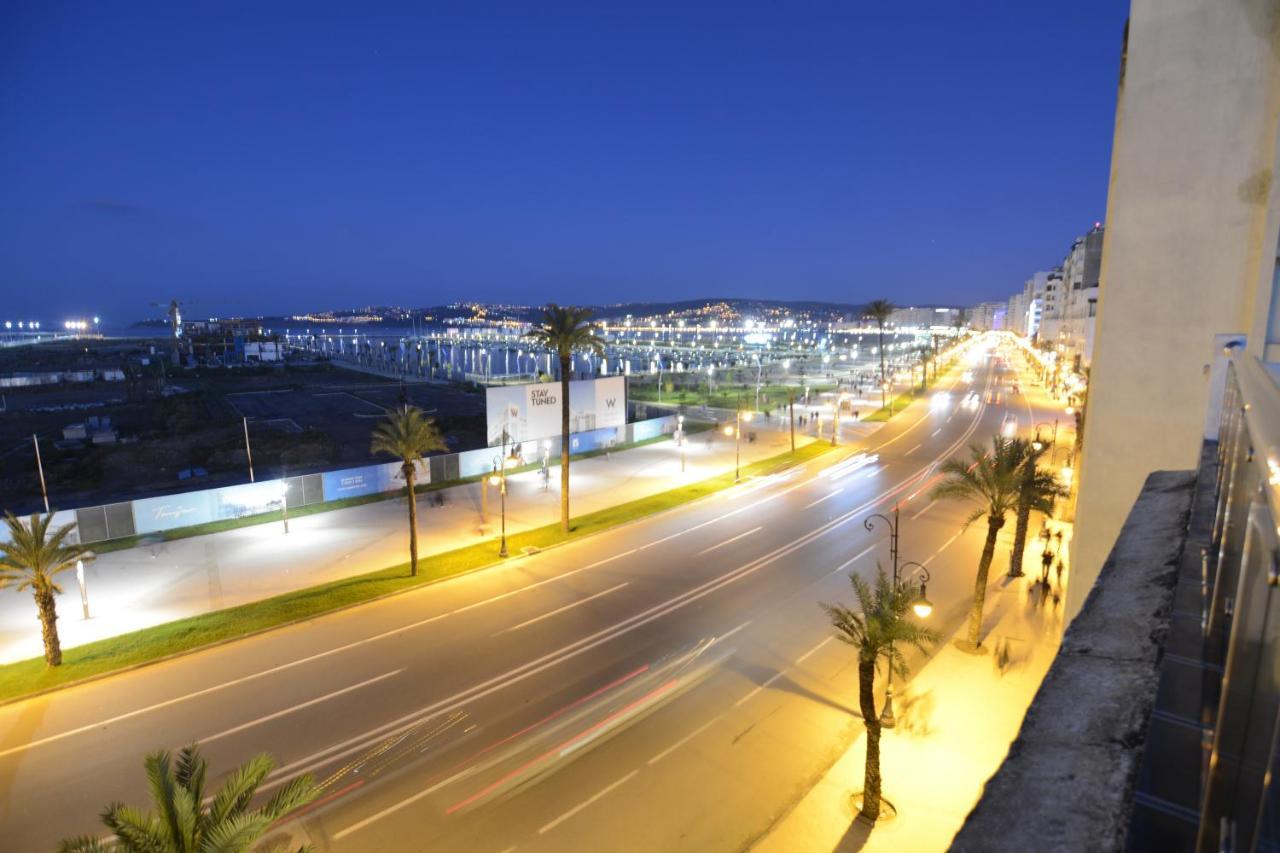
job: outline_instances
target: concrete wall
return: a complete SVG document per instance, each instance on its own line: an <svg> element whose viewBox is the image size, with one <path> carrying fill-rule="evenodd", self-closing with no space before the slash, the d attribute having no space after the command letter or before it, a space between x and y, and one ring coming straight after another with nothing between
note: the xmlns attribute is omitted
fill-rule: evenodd
<svg viewBox="0 0 1280 853"><path fill-rule="evenodd" d="M1190 469L1196 464L1210 390L1208 378L1216 334L1260 330L1248 346L1261 349L1271 306L1277 236L1276 133L1280 110L1280 4L1274 0L1133 0L1125 63L1119 91L1101 273L1097 331L1087 404L1076 533L1077 559L1065 609L1069 619L1078 612L1148 472L1161 469Z"/></svg>

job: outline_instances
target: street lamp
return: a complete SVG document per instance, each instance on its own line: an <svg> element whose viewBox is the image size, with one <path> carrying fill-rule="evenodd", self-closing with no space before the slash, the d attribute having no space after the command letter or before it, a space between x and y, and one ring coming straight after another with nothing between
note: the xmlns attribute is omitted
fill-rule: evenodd
<svg viewBox="0 0 1280 853"><path fill-rule="evenodd" d="M928 569L922 564L912 561L899 564L899 536L900 528L899 507L895 505L892 519L880 513L870 515L864 521L864 526L869 532L874 530L874 522L878 520L888 526L890 533L890 554L892 570L892 582L895 593L903 587L902 570L907 570L908 577L918 577L920 585L918 592L912 599L912 610L919 618L927 618L932 612L933 606L926 595L926 585L931 578ZM896 724L893 708L892 665L887 673L885 703L880 722L882 728L894 728ZM890 658L892 659L892 643L890 649Z"/></svg>
<svg viewBox="0 0 1280 853"><path fill-rule="evenodd" d="M90 613L84 569L85 562L90 562L96 558L96 554L91 551L85 551L76 562L76 574L82 602L83 619L87 620L91 618Z"/></svg>
<svg viewBox="0 0 1280 853"><path fill-rule="evenodd" d="M286 479L281 479L279 489L282 509L283 531L287 535L289 532L287 499L288 487ZM412 493L409 500L413 500Z"/></svg>
<svg viewBox="0 0 1280 853"><path fill-rule="evenodd" d="M735 436L736 441L735 448L735 482L740 482L741 425L744 420L748 422L752 419L752 412L743 412L741 401L741 397L739 397L738 404L735 415L735 426L731 428L726 426L726 434L732 432Z"/></svg>
<svg viewBox="0 0 1280 853"><path fill-rule="evenodd" d="M677 414L677 443L680 449L681 469L682 475L686 470L686 461L684 424L685 416L682 414Z"/></svg>
<svg viewBox="0 0 1280 853"><path fill-rule="evenodd" d="M1032 444L1037 451L1043 450L1043 443L1040 436L1040 431L1042 427L1049 429L1050 425L1048 421L1035 424L1035 437ZM1050 465L1053 464L1056 452L1058 425L1058 420L1056 417L1052 423L1051 454Z"/></svg>

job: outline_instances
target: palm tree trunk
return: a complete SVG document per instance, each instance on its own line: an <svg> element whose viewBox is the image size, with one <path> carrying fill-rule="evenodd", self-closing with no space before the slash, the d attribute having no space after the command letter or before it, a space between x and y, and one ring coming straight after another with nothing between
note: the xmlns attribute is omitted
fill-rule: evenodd
<svg viewBox="0 0 1280 853"><path fill-rule="evenodd" d="M976 579L973 606L970 617L968 637L969 648L975 650L980 647L981 630L983 619L986 589L989 570L992 561L999 532L1005 523L1003 517L995 518L988 516L988 532L980 560Z"/></svg>
<svg viewBox="0 0 1280 853"><path fill-rule="evenodd" d="M879 351L880 361L880 381L882 392L882 407L887 407L887 397L886 374L883 337L883 321L878 321L878 328Z"/></svg>
<svg viewBox="0 0 1280 853"><path fill-rule="evenodd" d="M570 532L569 484L570 480L569 462L570 458L570 406L569 402L570 372L570 354L560 354L561 378L561 424L562 436L561 459L561 523L562 533L566 535Z"/></svg>
<svg viewBox="0 0 1280 853"><path fill-rule="evenodd" d="M1022 565L1029 524L1030 510L1030 503L1020 499L1016 519L1015 532L1008 574L1011 578L1024 576Z"/></svg>
<svg viewBox="0 0 1280 853"><path fill-rule="evenodd" d="M412 463L406 463L402 468L407 488L410 541L410 550L411 576L417 576L418 552L417 517L415 481L415 470Z"/></svg>
<svg viewBox="0 0 1280 853"><path fill-rule="evenodd" d="M878 819L880 811L881 789L880 758L879 752L881 728L875 706L874 687L876 668L874 659L868 660L860 659L858 672L859 676L859 697L860 707L867 733L863 797L859 817L873 824Z"/></svg>
<svg viewBox="0 0 1280 853"><path fill-rule="evenodd" d="M55 597L52 590L46 589L42 590L36 589L35 598L38 608L41 623L45 657L47 665L52 667L61 665L62 657L56 623L57 618Z"/></svg>

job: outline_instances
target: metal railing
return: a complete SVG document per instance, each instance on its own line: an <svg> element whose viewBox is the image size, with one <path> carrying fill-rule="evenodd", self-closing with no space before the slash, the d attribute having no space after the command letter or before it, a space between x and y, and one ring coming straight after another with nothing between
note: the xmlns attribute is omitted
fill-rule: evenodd
<svg viewBox="0 0 1280 853"><path fill-rule="evenodd" d="M1201 851L1280 850L1280 804L1276 784L1280 751L1280 533L1280 387L1256 358L1238 349L1230 354L1220 424L1215 514L1211 544L1202 553L1204 660L1213 675L1204 692L1202 715L1206 728L1200 818L1196 848Z"/></svg>

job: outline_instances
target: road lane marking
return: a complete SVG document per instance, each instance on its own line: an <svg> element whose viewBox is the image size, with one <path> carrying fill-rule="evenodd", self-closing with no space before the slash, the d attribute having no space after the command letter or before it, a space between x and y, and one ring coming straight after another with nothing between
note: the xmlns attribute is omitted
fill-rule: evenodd
<svg viewBox="0 0 1280 853"><path fill-rule="evenodd" d="M961 530L956 533L940 547L928 558L924 561L926 564L934 559L959 538L965 531Z"/></svg>
<svg viewBox="0 0 1280 853"><path fill-rule="evenodd" d="M746 702L770 686L776 681L783 676L783 672L779 671L763 683L759 685L747 694L734 703L734 707L738 707Z"/></svg>
<svg viewBox="0 0 1280 853"><path fill-rule="evenodd" d="M811 656L836 638L833 637L828 637L797 659L797 664L801 664Z"/></svg>
<svg viewBox="0 0 1280 853"><path fill-rule="evenodd" d="M495 633L494 636L509 632L518 630L597 599L628 586L630 582L623 582L615 586L582 599L573 602Z"/></svg>
<svg viewBox="0 0 1280 853"><path fill-rule="evenodd" d="M863 550L853 557L841 564L829 574L833 575L836 574L871 552L876 546L873 544L863 549Z"/></svg>
<svg viewBox="0 0 1280 853"><path fill-rule="evenodd" d="M931 435L931 437L936 437L942 430L941 426L939 428L934 431Z"/></svg>
<svg viewBox="0 0 1280 853"><path fill-rule="evenodd" d="M350 692L397 675L405 671L401 668L366 680L276 712L269 714L231 728L210 736L198 739L199 743L203 745L263 723L270 721Z"/></svg>
<svg viewBox="0 0 1280 853"><path fill-rule="evenodd" d="M808 509L830 498L835 496L843 491L843 487L836 489L824 496L806 505L803 509Z"/></svg>
<svg viewBox="0 0 1280 853"><path fill-rule="evenodd" d="M914 521L931 509L937 502L936 500L929 503L923 508L910 517L910 520Z"/></svg>
<svg viewBox="0 0 1280 853"><path fill-rule="evenodd" d="M451 614L444 613L402 626L283 664L192 692L95 722L0 751L0 758L78 734L103 728L115 723L241 684L249 682L354 648L443 619Z"/></svg>
<svg viewBox="0 0 1280 853"><path fill-rule="evenodd" d="M709 728L718 721L723 718L724 714L718 714L696 729L677 741L672 745L647 761L648 766L652 766Z"/></svg>
<svg viewBox="0 0 1280 853"><path fill-rule="evenodd" d="M732 537L717 544L704 549L696 554L699 556L708 553L761 530L762 526L761 525Z"/></svg>
<svg viewBox="0 0 1280 853"><path fill-rule="evenodd" d="M736 634L747 627L752 623L750 619L727 632L724 635L714 638L712 642L715 643L721 642Z"/></svg>
<svg viewBox="0 0 1280 853"><path fill-rule="evenodd" d="M263 790L283 783L289 772L313 761L330 760L363 749L363 742L397 726L407 727L448 710L451 703L457 706L486 696L651 622L740 579L805 545L911 485L930 471L939 459L953 454L977 428L985 405L979 405L968 429L929 465L879 494L868 502L817 528L769 554L632 617L435 703L275 770ZM282 671L401 633L447 617L459 609L434 616L261 671L96 722L0 751L0 758L114 723ZM636 549L650 547L767 502L809 484L802 481L760 500ZM901 437L904 433L879 446L884 446Z"/></svg>
<svg viewBox="0 0 1280 853"><path fill-rule="evenodd" d="M922 446L922 443L919 443L913 447L904 454L906 457L911 455Z"/></svg>
<svg viewBox="0 0 1280 853"><path fill-rule="evenodd" d="M542 827L537 831L540 835L546 833L604 797L636 776L641 771L637 769L602 789L589 798Z"/></svg>

